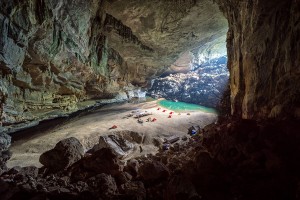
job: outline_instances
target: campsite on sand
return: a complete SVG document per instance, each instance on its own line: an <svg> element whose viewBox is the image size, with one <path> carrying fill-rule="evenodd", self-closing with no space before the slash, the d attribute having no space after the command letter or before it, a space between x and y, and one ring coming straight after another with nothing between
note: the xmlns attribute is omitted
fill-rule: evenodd
<svg viewBox="0 0 300 200"><path fill-rule="evenodd" d="M127 132L133 132L142 136L142 140L139 144L135 143L134 147L131 152L124 155L124 159L128 159L133 157L150 154L154 154L161 148L159 144L170 138L175 136L180 138L188 136L188 129L192 126L196 126L203 127L216 121L217 117L216 113L203 112L199 110L189 111L175 111L162 107L158 103L159 100L145 102L136 104L128 103L112 105L108 105L87 115L77 118L71 120L50 130L39 132L26 138L23 138L12 143L11 150L13 154L12 158L8 161L8 167L17 166L28 166L32 165L40 167L39 158L42 153L53 148L58 141L70 137L75 137L82 143L87 151L99 142L99 136L118 135L126 135Z"/></svg>

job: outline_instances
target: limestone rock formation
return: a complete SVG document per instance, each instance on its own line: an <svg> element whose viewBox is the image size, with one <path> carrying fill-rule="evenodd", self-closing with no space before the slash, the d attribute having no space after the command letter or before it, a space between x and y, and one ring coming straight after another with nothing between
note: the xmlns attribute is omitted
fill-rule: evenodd
<svg viewBox="0 0 300 200"><path fill-rule="evenodd" d="M121 167L120 161L118 159L118 155L111 149L107 148L103 148L95 152L90 156L82 159L78 162L71 166L72 174L72 179L77 180L85 180L98 174L104 173L106 174L110 174L114 176L120 173Z"/></svg>
<svg viewBox="0 0 300 200"><path fill-rule="evenodd" d="M58 142L54 148L46 152L41 155L39 160L41 164L43 164L45 167L55 171L64 169L70 166L76 162L83 157L84 153L84 149L81 143L76 138L72 137L71 137Z"/></svg>
<svg viewBox="0 0 300 200"><path fill-rule="evenodd" d="M155 79L153 83L151 88L148 90L148 94L153 97L160 98L160 97L175 101L179 101L197 104L204 106L211 107L217 107L219 104L225 90L227 86L229 76L226 64L226 57L221 57L217 59L213 59L208 62L202 64L196 69L190 72L184 73L171 74L165 77Z"/></svg>
<svg viewBox="0 0 300 200"><path fill-rule="evenodd" d="M119 0L115 1L101 0L95 0L87 2L82 0L56 1L48 0L18 1L2 0L0 4L0 112L3 131L12 132L18 129L10 126L18 124L18 128L33 126L40 120L71 113L79 109L79 102L89 99L126 99L135 95L137 88L147 86L150 79L163 73L178 57L182 53L189 51L199 52L204 44L206 49L212 47L217 43L224 42L224 36L227 30L227 23L215 3L209 0L199 1L190 0L186 1L173 0L144 2L139 0Z"/></svg>
<svg viewBox="0 0 300 200"><path fill-rule="evenodd" d="M152 162L146 161L141 165L139 169L139 173L142 178L145 182L153 182L158 181L156 182L161 182L168 179L169 173L169 172L166 166L163 164L159 162L151 161Z"/></svg>
<svg viewBox="0 0 300 200"><path fill-rule="evenodd" d="M70 113L78 109L78 102L93 98L102 99L118 98L123 100L131 96L133 90L137 87L146 87L150 79L164 73L182 55L188 52L196 54L218 50L218 45L224 41L224 36L227 30L227 22L218 8L219 6L229 22L229 30L227 36L228 57L229 59L231 99L232 114L245 118L299 117L299 53L299 1L289 0L284 2L261 0L257 2L232 0L228 1L218 0L189 1L171 0L163 1L117 0L113 1L95 0L88 2L77 0L64 1L58 0L54 2L49 0L19 1L2 0L0 4L0 89L0 97L1 131L12 132L17 128L9 129L11 125L26 126L35 125L40 120Z"/></svg>
<svg viewBox="0 0 300 200"><path fill-rule="evenodd" d="M300 18L300 5L299 1L290 0L284 1L270 1L266 0L252 1L229 0L231 1L216 0L229 22L229 30L227 36L228 61L231 77L230 81L232 114L236 116L250 119L253 118L283 118L287 117L296 118L300 117L299 107L300 99L300 76L299 72L300 58L300 33L300 26L299 22Z"/></svg>
<svg viewBox="0 0 300 200"><path fill-rule="evenodd" d="M106 136L100 136L98 145L95 146L97 149L108 148L112 149L118 156L123 157L129 154L133 149L134 145L128 141L122 138L118 137L114 135L110 135Z"/></svg>
<svg viewBox="0 0 300 200"><path fill-rule="evenodd" d="M96 176L89 179L88 181L88 185L92 188L99 193L101 193L108 198L112 198L110 197L118 193L118 190L115 179L110 175L103 173L102 174L96 175Z"/></svg>
<svg viewBox="0 0 300 200"><path fill-rule="evenodd" d="M144 134L143 133L126 130L121 130L123 131L114 131L107 135L103 135L99 137L99 142L95 145L89 151L88 149L88 153L93 153L101 149L108 148L112 150L119 158L123 158L124 159L130 156L135 152L138 147L138 145L142 143L144 138Z"/></svg>
<svg viewBox="0 0 300 200"><path fill-rule="evenodd" d="M275 1L263 0L215 0L228 19L229 31L227 36L228 62L230 73L231 105L233 115L237 118L248 118L247 120L227 121L207 126L182 146L176 143L168 150L127 161L125 168L112 149L104 148L96 151L72 164L59 158L59 172L49 172L32 168L23 169L15 168L0 175L0 199L108 199L106 193L113 199L200 199L294 199L299 199L300 172L300 150L299 121L289 118L299 118L299 100L300 2L296 0ZM147 79L162 73L181 53L193 47L199 53L198 45L217 40L225 29L216 4L209 0L195 1L168 0L164 1L117 0L111 1L53 0L14 1L2 0L0 15L0 115L4 126L36 119L41 112L51 112L55 109L76 109L76 102L90 98L111 98L135 89L135 86L145 86ZM7 136L3 135L0 146L5 152L9 144ZM258 118L265 119L270 117L287 118L280 121L248 120ZM63 155L68 153L68 148L61 148ZM145 173L152 170L153 177ZM69 166L68 170L64 170L64 166Z"/></svg>

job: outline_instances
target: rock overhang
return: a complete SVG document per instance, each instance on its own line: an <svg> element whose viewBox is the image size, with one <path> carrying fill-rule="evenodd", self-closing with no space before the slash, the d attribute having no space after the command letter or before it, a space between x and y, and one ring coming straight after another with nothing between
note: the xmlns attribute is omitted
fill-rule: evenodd
<svg viewBox="0 0 300 200"><path fill-rule="evenodd" d="M130 41L119 41L112 37L110 43L114 49L117 49L124 59L137 65L147 65L155 68L168 67L176 61L179 57L187 51L197 54L205 49L215 47L215 44L223 43L225 47L225 38L228 28L227 21L219 9L218 5L209 0L201 1L149 1L130 0L126 1L114 1L108 4L106 12L113 16L117 19L121 21L124 26L129 27L132 32L143 44L152 50L148 52L141 51L137 46L129 45Z"/></svg>

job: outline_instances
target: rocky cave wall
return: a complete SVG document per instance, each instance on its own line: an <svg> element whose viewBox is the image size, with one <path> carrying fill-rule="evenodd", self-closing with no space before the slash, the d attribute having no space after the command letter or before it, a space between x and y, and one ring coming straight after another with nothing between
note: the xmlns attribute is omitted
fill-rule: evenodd
<svg viewBox="0 0 300 200"><path fill-rule="evenodd" d="M32 120L39 117L38 114L56 109L69 110L76 110L76 103L81 100L95 96L100 94L105 96L108 85L113 87L115 79L108 76L114 76L113 65L106 65L109 59L116 56L114 50L110 49L106 46L106 39L102 32L105 13L103 12L104 4L100 1L89 2L75 1L46 1L42 0L28 1L10 1L6 0L0 2L1 9L0 14L0 34L1 38L0 43L0 67L1 79L0 83L1 91L1 120L3 125L7 125ZM114 88L110 87L110 93L119 92L119 87ZM118 71L123 71L121 66Z"/></svg>
<svg viewBox="0 0 300 200"><path fill-rule="evenodd" d="M5 0L0 2L0 71L1 75L0 88L0 104L1 124L5 126L37 119L41 115L57 110L77 110L77 102L94 98L127 98L130 91L137 87L146 87L150 79L161 74L185 52L200 52L208 49L207 44L213 45L220 43L227 31L227 21L219 10L218 5L228 19L229 29L227 36L228 59L231 76L231 98L232 114L242 118L300 117L299 98L299 41L299 2L291 0L283 2L277 1L268 2L264 0L257 1L217 0L190 1L171 0L163 1L117 0L113 1L95 0L87 2L79 0L53 0L13 1Z"/></svg>
<svg viewBox="0 0 300 200"><path fill-rule="evenodd" d="M116 1L96 0L89 1L75 0L46 0L18 1L2 0L0 4L0 100L0 113L2 127L45 118L58 113L68 113L78 110L77 103L87 99L119 98L126 99L134 88L147 86L148 80L159 75L179 57L181 53L194 50L198 52L200 46L209 42L219 42L227 32L227 22L215 3L209 0L201 1L183 1L175 0L146 2L137 0Z"/></svg>
<svg viewBox="0 0 300 200"><path fill-rule="evenodd" d="M207 62L200 65L196 65L195 69L191 71L184 73L178 73L154 79L151 88L148 89L147 94L152 97L157 98L164 98L169 100L178 101L196 104L200 104L202 106L217 108L222 104L221 101L224 97L224 94L228 86L229 73L227 67L227 56L223 56L218 58L212 59Z"/></svg>
<svg viewBox="0 0 300 200"><path fill-rule="evenodd" d="M245 1L233 0L224 1L222 0L217 0L229 23L229 29L227 37L228 59L228 64L231 76L230 84L231 92L231 106L232 114L236 116L248 119L257 118L300 118L300 53L300 2L295 0L279 1L277 0L273 1L263 0L255 1L249 0Z"/></svg>

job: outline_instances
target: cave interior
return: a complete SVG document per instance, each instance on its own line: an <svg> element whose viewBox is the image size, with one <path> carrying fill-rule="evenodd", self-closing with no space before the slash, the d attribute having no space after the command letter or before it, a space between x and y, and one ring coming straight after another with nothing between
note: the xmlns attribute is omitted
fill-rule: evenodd
<svg viewBox="0 0 300 200"><path fill-rule="evenodd" d="M23 0L0 0L0 195L0 199L158 199L170 200L191 199L234 199L238 200L263 199L300 199L300 0L255 0L153 0L149 1L133 0ZM172 145L170 149L161 148L157 154L134 158L124 161L110 148L94 148L87 152L74 136L58 142L54 148L42 154L38 159L44 166L8 167L7 163L13 154L10 150L15 133L22 138L22 133L30 134L38 129L40 123L51 127L63 118L70 118L102 104L114 104L145 96L145 94L152 96L217 108L220 113L216 122L203 127L185 143ZM129 131L120 136L106 138L125 148L129 147L126 134L138 143L143 141L138 133Z"/></svg>

